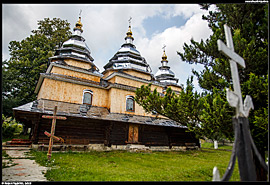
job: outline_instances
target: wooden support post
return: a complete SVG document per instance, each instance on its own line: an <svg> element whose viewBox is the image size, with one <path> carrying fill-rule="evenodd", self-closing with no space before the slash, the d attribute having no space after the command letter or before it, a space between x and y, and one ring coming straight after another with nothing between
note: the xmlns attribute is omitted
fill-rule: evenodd
<svg viewBox="0 0 270 185"><path fill-rule="evenodd" d="M57 106L55 106L54 109L53 116L51 116L43 115L42 118L54 119L52 121L51 131L49 145L48 152L47 156L49 161L51 159L51 155L53 143L53 140L55 136L54 135L55 131L56 119L66 120L66 117L56 116L57 108Z"/></svg>
<svg viewBox="0 0 270 185"><path fill-rule="evenodd" d="M234 124L239 124L238 126L239 128L238 129L239 141L238 146L236 149L236 154L237 154L239 170L241 181L256 181L256 175L255 166L253 162L253 156L251 148L251 142L249 137L248 136L248 118L242 117L237 117L239 118L235 118L232 120L236 123Z"/></svg>
<svg viewBox="0 0 270 185"><path fill-rule="evenodd" d="M33 128L31 132L32 134L32 135L31 139L32 143L36 144L38 142L39 128L40 127L39 120L33 120L32 123L32 128Z"/></svg>

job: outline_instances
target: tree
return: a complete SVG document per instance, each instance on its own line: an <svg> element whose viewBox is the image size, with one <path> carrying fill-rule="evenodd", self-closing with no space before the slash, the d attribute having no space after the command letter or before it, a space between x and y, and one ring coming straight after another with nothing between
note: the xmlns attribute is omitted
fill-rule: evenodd
<svg viewBox="0 0 270 185"><path fill-rule="evenodd" d="M62 20L58 18L53 18L51 21L48 17L43 20L38 21L39 26L37 30L32 31L33 34L26 38L21 41L12 41L9 43L10 59L2 62L3 86L2 94L3 102L3 114L8 116L12 116L12 108L32 101L37 97L34 91L39 78L40 73L44 73L48 66L48 58L53 56L54 52L64 41L68 39L71 34L69 24L66 20Z"/></svg>
<svg viewBox="0 0 270 185"><path fill-rule="evenodd" d="M5 138L11 138L16 134L21 134L23 129L22 125L15 120L14 118L10 117L9 118L5 117L2 113L2 136Z"/></svg>
<svg viewBox="0 0 270 185"><path fill-rule="evenodd" d="M167 89L165 94L161 94L156 91L156 89L151 93L151 84L147 86L142 86L136 90L136 95L135 100L138 104L142 106L147 113L150 113L154 111L161 115L169 118L182 124L182 125L187 126L189 131L195 133L197 138L204 138L206 137L212 140L216 140L221 141L222 139L226 139L233 140L233 128L231 124L232 110L229 106L226 100L225 90L220 92L216 87L213 94L201 94L194 92L194 87L192 83L193 77L187 80L187 85L185 89L177 94L171 90L171 88Z"/></svg>

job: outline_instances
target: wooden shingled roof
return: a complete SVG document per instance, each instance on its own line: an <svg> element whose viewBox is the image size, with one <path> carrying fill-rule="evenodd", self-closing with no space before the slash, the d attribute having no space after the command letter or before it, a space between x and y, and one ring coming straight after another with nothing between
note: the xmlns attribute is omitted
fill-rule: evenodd
<svg viewBox="0 0 270 185"><path fill-rule="evenodd" d="M40 99L12 109L15 113L15 115L19 113L22 114L32 113L49 114L53 114L54 105L58 107L57 115L77 117L83 118L103 120L112 121L125 122L130 123L143 124L161 126L175 127L186 128L186 127L175 121L168 119L154 117L144 116L133 115L117 113L110 113L108 109L103 107L91 106L88 110L86 114L82 114L80 111L81 104L70 103L50 100Z"/></svg>

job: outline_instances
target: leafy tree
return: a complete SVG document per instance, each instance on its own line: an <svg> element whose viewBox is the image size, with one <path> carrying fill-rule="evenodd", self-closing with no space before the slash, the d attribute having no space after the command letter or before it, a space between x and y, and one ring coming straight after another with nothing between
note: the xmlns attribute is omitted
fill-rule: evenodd
<svg viewBox="0 0 270 185"><path fill-rule="evenodd" d="M23 129L22 125L17 122L16 121L16 120L11 117L5 117L2 113L2 136L5 138L12 138L15 134L19 134L21 133Z"/></svg>
<svg viewBox="0 0 270 185"><path fill-rule="evenodd" d="M48 17L43 20L38 20L38 29L32 31L33 34L26 38L21 41L12 41L9 43L10 59L2 62L3 84L2 88L3 88L2 94L3 102L3 112L5 115L12 116L12 108L32 101L37 97L34 91L39 78L40 73L44 73L48 66L48 58L53 56L54 52L64 41L68 39L71 34L69 24L66 20L62 20L58 18L53 18L51 21Z"/></svg>

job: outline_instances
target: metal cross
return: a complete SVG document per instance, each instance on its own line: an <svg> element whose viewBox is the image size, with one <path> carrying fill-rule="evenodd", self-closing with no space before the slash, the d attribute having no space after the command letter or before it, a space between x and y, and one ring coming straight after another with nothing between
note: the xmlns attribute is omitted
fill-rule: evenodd
<svg viewBox="0 0 270 185"><path fill-rule="evenodd" d="M130 17L128 21L129 22L129 26L130 26L132 17Z"/></svg>
<svg viewBox="0 0 270 185"><path fill-rule="evenodd" d="M43 115L42 118L54 119L52 121L51 131L49 145L47 157L48 157L48 161L49 159L50 161L52 149L53 143L53 139L55 138L54 133L55 131L56 119L66 120L67 119L66 117L56 116L57 108L57 106L55 106L54 109L53 116Z"/></svg>
<svg viewBox="0 0 270 185"><path fill-rule="evenodd" d="M165 53L165 51L166 45L164 44L162 48Z"/></svg>
<svg viewBox="0 0 270 185"><path fill-rule="evenodd" d="M80 9L79 17L80 15L81 17L81 14L82 10Z"/></svg>
<svg viewBox="0 0 270 185"><path fill-rule="evenodd" d="M249 111L253 106L252 100L250 96L248 95L247 95L243 106L241 90L238 72L237 63L243 67L245 68L245 63L244 59L234 52L234 48L232 36L230 28L225 24L224 27L227 46L220 40L217 41L218 46L218 50L222 52L222 53L230 58L230 65L233 83L234 92L227 89L227 99L229 103L232 107L236 107L236 117L243 115L244 117L248 117Z"/></svg>

